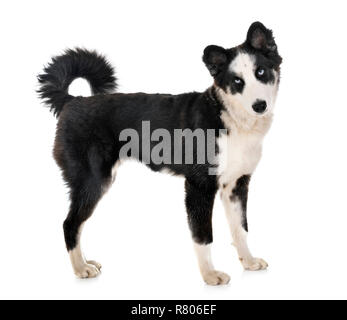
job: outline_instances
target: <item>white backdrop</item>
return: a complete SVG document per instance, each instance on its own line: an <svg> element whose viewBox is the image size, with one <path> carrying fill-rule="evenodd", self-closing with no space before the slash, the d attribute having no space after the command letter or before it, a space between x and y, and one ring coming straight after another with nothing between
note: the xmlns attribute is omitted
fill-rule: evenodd
<svg viewBox="0 0 347 320"><path fill-rule="evenodd" d="M347 71L345 1L339 1L134 1L37 1L0 2L1 45L0 56L1 113L0 120L1 156L0 259L0 298L57 298L164 299L347 298L347 232L346 192L347 162L345 137L347 133L346 76ZM223 287L209 287L204 285L199 273L186 220L184 201L183 180L152 172L140 164L130 162L120 167L115 185L103 199L87 225L82 240L86 256L104 264L100 278L89 280L76 280L73 274L63 240L62 224L68 209L67 192L52 156L56 120L40 103L35 92L37 88L36 76L52 56L69 47L81 46L103 52L116 67L121 92L176 93L205 90L212 82L201 60L203 50L209 43L230 47L242 43L250 24L257 19L273 30L283 59L282 78L273 127L265 140L263 157L251 183L249 199L249 242L254 255L266 259L270 266L268 271L255 273L243 271L231 242L222 206L218 197L214 211L214 260L217 268L232 275L230 285ZM86 83L76 82L70 90L76 94L88 94Z"/></svg>

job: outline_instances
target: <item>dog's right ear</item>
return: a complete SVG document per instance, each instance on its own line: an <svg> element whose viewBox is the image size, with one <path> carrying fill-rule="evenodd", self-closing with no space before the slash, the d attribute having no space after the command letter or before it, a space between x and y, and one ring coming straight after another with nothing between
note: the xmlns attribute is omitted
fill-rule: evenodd
<svg viewBox="0 0 347 320"><path fill-rule="evenodd" d="M210 73L213 77L217 76L227 65L228 59L228 54L227 50L219 46L213 45L209 45L211 46L206 47L204 51L203 57L203 61L205 64Z"/></svg>

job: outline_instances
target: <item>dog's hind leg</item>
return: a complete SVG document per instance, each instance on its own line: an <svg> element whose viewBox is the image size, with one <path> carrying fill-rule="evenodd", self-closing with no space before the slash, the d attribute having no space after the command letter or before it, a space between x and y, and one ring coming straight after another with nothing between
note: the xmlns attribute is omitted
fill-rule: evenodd
<svg viewBox="0 0 347 320"><path fill-rule="evenodd" d="M74 272L78 278L90 278L95 277L100 273L101 265L93 260L86 260L83 255L81 248L81 235L84 223L92 214L98 202L107 190L112 181L111 166L104 165L98 155L94 154L93 159L89 159L89 165L79 163L72 166L76 171L74 175L67 175L67 168L65 168L65 178L68 182L70 189L70 194L71 202L69 212L63 226L66 245Z"/></svg>
<svg viewBox="0 0 347 320"><path fill-rule="evenodd" d="M102 196L103 192L102 187L93 177L88 177L89 182L85 182L76 189L71 191L71 203L69 212L64 224L64 233L66 245L74 272L78 278L89 278L96 277L99 273L101 268L100 264L94 261L87 261L84 257L81 248L81 237L83 226L86 221L92 214L95 207Z"/></svg>
<svg viewBox="0 0 347 320"><path fill-rule="evenodd" d="M192 182L191 184L187 179L185 184L186 194L186 206L189 225L191 230L200 270L202 276L205 282L210 285L221 285L229 283L230 277L225 273L215 270L211 258L211 245L213 240L212 233L212 213L216 189L212 187L207 189L198 187Z"/></svg>
<svg viewBox="0 0 347 320"><path fill-rule="evenodd" d="M226 214L229 224L233 240L243 267L247 270L255 271L265 269L269 266L263 259L253 257L248 247L247 240L248 229L247 220L247 210L248 188L250 176L246 175L239 178L231 191L229 186L225 186L221 191L221 195Z"/></svg>

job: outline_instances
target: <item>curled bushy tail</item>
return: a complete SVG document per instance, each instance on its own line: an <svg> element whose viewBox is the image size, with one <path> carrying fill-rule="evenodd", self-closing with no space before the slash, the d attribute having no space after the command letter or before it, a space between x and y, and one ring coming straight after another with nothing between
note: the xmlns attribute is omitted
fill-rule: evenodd
<svg viewBox="0 0 347 320"><path fill-rule="evenodd" d="M84 78L89 82L93 94L97 94L110 93L116 89L116 79L113 68L107 61L105 57L100 55L94 51L89 51L78 48L74 50L68 50L62 55L53 58L51 63L44 69L44 73L38 76L38 80L40 84L40 88L38 92L40 96L50 108L50 110L58 117L65 104L74 98L68 92L69 85L77 78Z"/></svg>

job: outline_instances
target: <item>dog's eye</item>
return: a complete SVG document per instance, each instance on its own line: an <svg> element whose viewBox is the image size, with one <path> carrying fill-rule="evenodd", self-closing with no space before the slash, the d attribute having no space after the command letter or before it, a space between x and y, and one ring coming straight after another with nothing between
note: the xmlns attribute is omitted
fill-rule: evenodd
<svg viewBox="0 0 347 320"><path fill-rule="evenodd" d="M256 72L256 74L258 77L262 77L265 73L265 69L263 68L258 68Z"/></svg>
<svg viewBox="0 0 347 320"><path fill-rule="evenodd" d="M243 83L243 80L237 77L234 78L234 83L239 85Z"/></svg>

